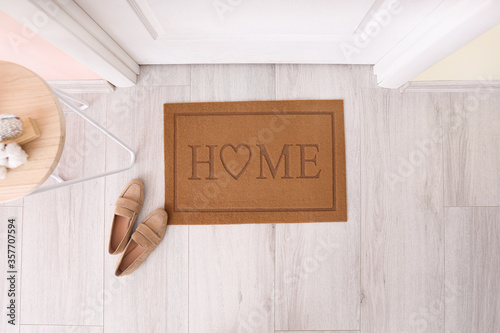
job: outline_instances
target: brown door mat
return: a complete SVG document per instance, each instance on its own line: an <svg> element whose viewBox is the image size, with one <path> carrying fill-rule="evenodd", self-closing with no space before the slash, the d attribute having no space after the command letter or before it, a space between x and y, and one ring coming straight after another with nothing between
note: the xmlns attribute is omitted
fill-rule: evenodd
<svg viewBox="0 0 500 333"><path fill-rule="evenodd" d="M254 223L323 222L347 221L344 123L342 100L302 100L298 101L270 101L164 104L164 114L166 210L169 214L169 224L231 224Z"/></svg>

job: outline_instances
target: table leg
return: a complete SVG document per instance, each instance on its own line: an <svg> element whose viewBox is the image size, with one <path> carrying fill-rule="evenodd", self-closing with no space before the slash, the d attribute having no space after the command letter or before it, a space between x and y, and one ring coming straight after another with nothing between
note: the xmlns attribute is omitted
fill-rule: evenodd
<svg viewBox="0 0 500 333"><path fill-rule="evenodd" d="M130 159L129 163L126 167L101 173L94 175L66 181L55 175L51 175L59 182L56 184L42 187L33 192L31 195L40 193L59 188L103 177L125 171L133 167L136 160L136 156L135 152L119 139L83 112L81 112L89 107L88 103L58 89L52 87L59 100L72 111L91 124L129 153ZM77 106L75 102L81 105L82 106Z"/></svg>

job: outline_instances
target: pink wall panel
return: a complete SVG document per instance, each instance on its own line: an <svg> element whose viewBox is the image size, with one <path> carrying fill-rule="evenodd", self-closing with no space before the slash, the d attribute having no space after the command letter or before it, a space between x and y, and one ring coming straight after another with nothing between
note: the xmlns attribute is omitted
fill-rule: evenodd
<svg viewBox="0 0 500 333"><path fill-rule="evenodd" d="M90 80L101 79L101 77L67 54L37 34L28 29L22 24L5 13L0 10L0 60L13 62L25 66L38 74L43 78L47 80Z"/></svg>

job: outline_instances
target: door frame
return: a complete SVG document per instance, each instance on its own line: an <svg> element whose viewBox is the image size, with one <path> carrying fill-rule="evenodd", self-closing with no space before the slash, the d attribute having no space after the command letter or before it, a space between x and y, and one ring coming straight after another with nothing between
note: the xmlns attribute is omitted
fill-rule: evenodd
<svg viewBox="0 0 500 333"><path fill-rule="evenodd" d="M484 0L443 0L421 23L416 26L398 43L390 47L381 58L375 61L373 70L380 88L399 89L420 73L495 25L500 23L500 1ZM24 24L28 33L31 29L117 87L126 87L135 85L140 69L139 64L88 15L72 0L0 0L0 9ZM251 63L284 63L297 47L304 48L310 47L311 40L293 41L294 48L286 48L280 51L283 56L283 62L266 52L255 52L258 56ZM193 63L230 63L234 62L234 55L226 54L233 58L224 60L224 52L215 59L199 52L190 58ZM332 41L320 41L321 49L333 52L327 55L334 64L342 56L345 64L345 57L334 52L341 53L338 47L328 46ZM195 40L188 43L179 45L175 53L183 56L184 60L190 46ZM317 63L317 52L310 52L310 59L302 58L296 63ZM270 41L265 39L252 41L264 48ZM376 8L365 17L360 26L371 17L377 13ZM387 0L378 0L373 4L379 7L386 5ZM352 36L359 36L363 34L363 29L358 29ZM175 57L167 63L183 63ZM239 41L227 40L227 46ZM333 41L336 46L341 41ZM211 43L203 40L199 43Z"/></svg>

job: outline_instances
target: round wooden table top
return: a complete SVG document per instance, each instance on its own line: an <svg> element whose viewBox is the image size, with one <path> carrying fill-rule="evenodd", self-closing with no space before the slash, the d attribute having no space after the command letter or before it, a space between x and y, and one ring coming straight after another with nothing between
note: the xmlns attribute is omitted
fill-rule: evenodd
<svg viewBox="0 0 500 333"><path fill-rule="evenodd" d="M27 117L35 119L39 127L41 136L33 141L21 146L28 155L28 163L14 169L8 169L6 179L0 181L0 202L8 201L23 197L31 193L44 183L57 166L63 150L65 138L65 117L58 99L45 80L25 67L12 63L0 61L0 113L17 115L22 118Z"/></svg>

